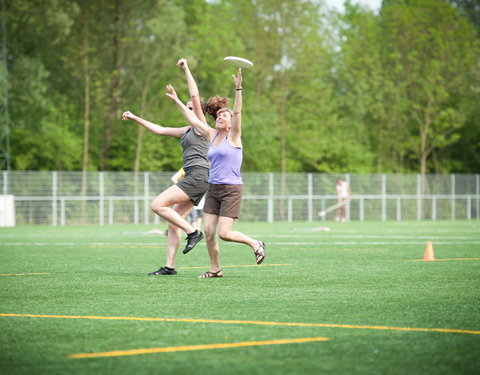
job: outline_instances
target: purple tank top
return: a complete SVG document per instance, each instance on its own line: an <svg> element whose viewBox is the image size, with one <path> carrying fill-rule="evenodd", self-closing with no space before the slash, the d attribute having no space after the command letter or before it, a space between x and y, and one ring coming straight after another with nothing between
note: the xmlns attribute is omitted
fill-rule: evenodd
<svg viewBox="0 0 480 375"><path fill-rule="evenodd" d="M239 185L243 184L242 178L240 173L243 157L243 152L242 148L234 147L228 142L228 136L216 147L213 144L216 138L216 136L210 145L208 152L208 158L211 164L210 171L209 183L214 184L220 184Z"/></svg>

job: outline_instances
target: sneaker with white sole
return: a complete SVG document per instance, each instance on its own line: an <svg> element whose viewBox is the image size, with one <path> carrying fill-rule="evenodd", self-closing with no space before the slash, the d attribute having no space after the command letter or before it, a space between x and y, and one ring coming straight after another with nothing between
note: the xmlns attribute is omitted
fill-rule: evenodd
<svg viewBox="0 0 480 375"><path fill-rule="evenodd" d="M164 266L166 267L162 267L158 270L150 273L147 275L176 275L177 273L176 269L175 268L171 268Z"/></svg>
<svg viewBox="0 0 480 375"><path fill-rule="evenodd" d="M187 235L186 241L187 239L187 244L184 250L183 249L183 254L186 254L193 249L198 242L203 239L204 236L202 232L198 230Z"/></svg>

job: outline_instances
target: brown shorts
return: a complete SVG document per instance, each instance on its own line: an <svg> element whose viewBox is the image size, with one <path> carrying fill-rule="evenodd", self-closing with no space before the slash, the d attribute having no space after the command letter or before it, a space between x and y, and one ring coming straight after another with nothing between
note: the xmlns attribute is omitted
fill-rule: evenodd
<svg viewBox="0 0 480 375"><path fill-rule="evenodd" d="M203 210L205 213L237 219L239 216L243 189L243 185L212 184L209 184L208 192L207 193Z"/></svg>

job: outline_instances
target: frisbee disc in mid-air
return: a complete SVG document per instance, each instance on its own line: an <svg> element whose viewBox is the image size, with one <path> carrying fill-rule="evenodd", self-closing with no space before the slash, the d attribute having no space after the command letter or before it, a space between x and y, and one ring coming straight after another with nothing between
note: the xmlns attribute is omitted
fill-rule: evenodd
<svg viewBox="0 0 480 375"><path fill-rule="evenodd" d="M224 58L224 61L233 66L243 68L251 68L253 67L253 63L249 60L240 57L232 56L228 56Z"/></svg>

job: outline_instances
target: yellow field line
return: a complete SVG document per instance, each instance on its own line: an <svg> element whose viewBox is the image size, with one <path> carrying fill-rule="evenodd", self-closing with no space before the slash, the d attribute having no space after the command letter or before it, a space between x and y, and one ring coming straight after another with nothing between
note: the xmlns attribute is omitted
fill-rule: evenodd
<svg viewBox="0 0 480 375"><path fill-rule="evenodd" d="M449 261L466 260L480 260L480 258L451 258L449 259L435 259L434 261ZM408 260L411 261L425 261L422 259L415 259L413 260ZM432 262L433 261L428 261L428 262Z"/></svg>
<svg viewBox="0 0 480 375"><path fill-rule="evenodd" d="M160 246L156 245L90 245L87 247L92 248L157 248Z"/></svg>
<svg viewBox="0 0 480 375"><path fill-rule="evenodd" d="M171 352L204 350L234 348L252 346L273 345L297 343L301 343L321 341L327 341L331 339L324 337L314 337L312 338L284 339L260 341L251 341L231 343L210 344L186 346L166 347L115 351L92 353L82 353L69 355L68 358L94 358L101 357L124 356L144 354L161 353Z"/></svg>
<svg viewBox="0 0 480 375"><path fill-rule="evenodd" d="M36 275L47 275L50 273L19 273L17 274L0 274L0 276L19 276Z"/></svg>
<svg viewBox="0 0 480 375"><path fill-rule="evenodd" d="M263 267L282 266L293 266L293 264L268 264L258 265L254 264L256 265L232 265L222 266L222 268L230 268L249 267ZM200 269L207 268L210 266L194 266L190 267L179 267L179 269Z"/></svg>
<svg viewBox="0 0 480 375"><path fill-rule="evenodd" d="M357 329L386 330L416 332L430 332L453 333L458 333L480 335L480 330L470 330L439 328L426 328L404 327L380 326L369 326L357 325L339 324L317 323L305 323L283 322L232 320L195 319L181 318L156 318L134 317L119 317L97 316L81 316L59 315L16 314L0 314L0 317L26 317L49 318L80 319L107 320L147 321L166 322L206 323L227 324L241 324L254 325L277 326L313 327L334 328Z"/></svg>

